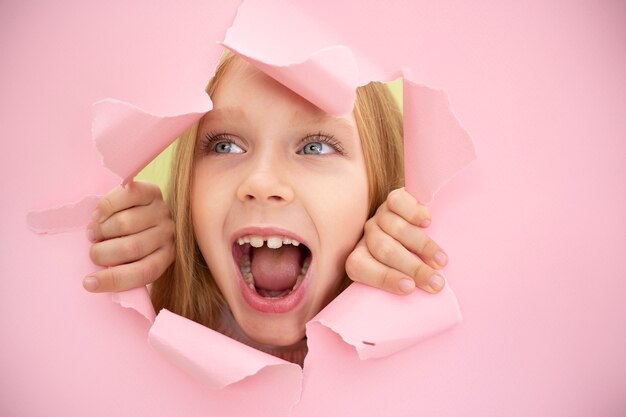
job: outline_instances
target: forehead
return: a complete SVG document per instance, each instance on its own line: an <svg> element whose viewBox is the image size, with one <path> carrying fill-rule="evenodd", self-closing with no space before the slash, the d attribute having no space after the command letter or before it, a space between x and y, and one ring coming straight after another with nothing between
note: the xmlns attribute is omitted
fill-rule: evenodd
<svg viewBox="0 0 626 417"><path fill-rule="evenodd" d="M234 57L218 81L215 90L211 96L213 103L213 110L207 115L211 118L238 118L245 117L251 113L258 114L282 113L290 121L299 123L332 125L338 127L356 129L356 122L352 114L339 117L330 115L256 68L251 64L239 57Z"/></svg>

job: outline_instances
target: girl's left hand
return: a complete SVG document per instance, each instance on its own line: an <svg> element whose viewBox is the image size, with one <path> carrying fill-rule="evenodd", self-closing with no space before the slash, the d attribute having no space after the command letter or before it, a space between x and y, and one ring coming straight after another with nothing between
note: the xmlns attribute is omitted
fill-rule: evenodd
<svg viewBox="0 0 626 417"><path fill-rule="evenodd" d="M352 280L376 287L397 294L407 294L412 292L416 286L430 293L438 293L446 283L440 271L447 263L447 256L437 243L424 233L422 229L431 223L430 215L426 207L418 203L416 199L403 188L391 191L386 200L378 209L375 215L366 222L364 229L364 235L346 261L346 272Z"/></svg>

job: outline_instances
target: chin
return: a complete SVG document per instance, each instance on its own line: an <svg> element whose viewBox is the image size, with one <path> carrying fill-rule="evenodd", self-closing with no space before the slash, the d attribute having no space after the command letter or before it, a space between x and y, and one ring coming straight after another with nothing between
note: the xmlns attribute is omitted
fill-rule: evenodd
<svg viewBox="0 0 626 417"><path fill-rule="evenodd" d="M272 317L262 318L256 317L250 320L243 319L241 322L238 321L239 326L250 339L260 344L276 346L289 346L299 342L305 338L305 323L301 322L295 323L283 323L285 318L276 319Z"/></svg>

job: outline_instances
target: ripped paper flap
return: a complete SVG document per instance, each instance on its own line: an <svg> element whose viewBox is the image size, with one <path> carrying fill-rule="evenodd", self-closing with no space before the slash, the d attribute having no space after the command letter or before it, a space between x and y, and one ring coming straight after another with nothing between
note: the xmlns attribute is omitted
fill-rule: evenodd
<svg viewBox="0 0 626 417"><path fill-rule="evenodd" d="M222 44L243 57L262 71L299 95L331 115L342 115L350 113L353 109L358 79L358 70L350 49L344 46L336 46L323 49L314 53L300 62L284 63L270 63L261 58L243 52L234 45L228 39Z"/></svg>
<svg viewBox="0 0 626 417"><path fill-rule="evenodd" d="M129 308L135 310L144 317L151 323L155 321L156 314L149 295L148 289L144 286L125 291L124 292L112 293L112 301L117 304L125 308Z"/></svg>
<svg viewBox="0 0 626 417"><path fill-rule="evenodd" d="M405 173L406 189L423 204L430 203L439 189L472 161L477 158L473 141L454 114L447 96L445 92L412 81L409 72L405 69L403 81L404 143Z"/></svg>
<svg viewBox="0 0 626 417"><path fill-rule="evenodd" d="M456 297L451 288L447 284L439 294L430 294L419 290L407 296L398 296L358 283L354 283L307 324L307 328L314 323L319 324L339 334L345 342L355 347L358 355L361 359L377 358L387 356L414 345L461 322L462 317Z"/></svg>
<svg viewBox="0 0 626 417"><path fill-rule="evenodd" d="M205 113L212 108L212 104L207 95L205 105L176 114L161 116L152 114L129 103L113 99L104 99L93 104L92 136L98 149L102 156L102 164L123 179L123 184L128 182L144 167Z"/></svg>
<svg viewBox="0 0 626 417"><path fill-rule="evenodd" d="M403 75L404 97L405 173L407 190L424 204L431 202L435 193L457 173L476 158L473 142L456 117L444 92L417 83L407 68L397 67L402 54L398 53L392 64L381 65L376 59L387 55L382 51L390 49L390 41L382 33L378 44L363 43L364 34L347 27L328 23L334 19L320 18L309 5L283 1L276 3L282 14L269 9L261 0L242 2L237 15L222 44L240 54L257 68L330 114L342 115L352 111L355 97L355 88L373 81L387 82ZM337 7L330 4L319 5L319 10L332 10ZM375 16L363 16L364 19L376 20ZM291 17L286 22L283 16L287 14Z"/></svg>
<svg viewBox="0 0 626 417"><path fill-rule="evenodd" d="M302 369L297 365L280 359L252 348L206 327L163 309L158 315L149 333L149 343L170 361L199 379L211 387L217 389L225 387L257 374L265 368L275 368L272 377L281 380L288 379L293 382L294 390L291 394L291 398L282 398L281 401L290 401L293 405L298 401L301 389ZM269 384L274 382L270 379L263 382Z"/></svg>

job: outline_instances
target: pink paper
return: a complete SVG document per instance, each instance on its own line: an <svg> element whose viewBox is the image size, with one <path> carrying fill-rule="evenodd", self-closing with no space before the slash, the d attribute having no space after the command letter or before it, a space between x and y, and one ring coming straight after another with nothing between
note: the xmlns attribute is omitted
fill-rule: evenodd
<svg viewBox="0 0 626 417"><path fill-rule="evenodd" d="M173 115L160 116L152 114L133 105L118 100L108 99L102 100L93 104L93 115L92 132L95 143L102 156L103 165L122 178L124 184L130 180L144 167L205 113L210 110L212 106L208 96L204 105Z"/></svg>
<svg viewBox="0 0 626 417"><path fill-rule="evenodd" d="M281 16L271 12L260 2L253 0L241 4L232 27L228 31L223 45L244 56L250 62L265 73L327 112L338 115L344 114L352 110L355 97L355 87L374 81L391 81L401 74L404 78L403 106L404 116L406 188L423 203L430 203L438 190L458 172L476 158L473 142L456 117L444 92L416 82L408 69L387 64L385 69L378 65L369 45L351 42L356 51L341 44L349 39L339 28L323 25L323 20L315 18L304 5L296 6L290 2L278 1L275 5L290 16L290 29L298 32L302 31L302 36L288 37L286 33L267 28L282 27L283 23ZM278 43L282 48L268 47Z"/></svg>
<svg viewBox="0 0 626 417"><path fill-rule="evenodd" d="M314 324L319 324L337 333L347 343L354 346L360 359L379 358L394 354L445 330L462 321L461 313L455 295L447 285L439 294L433 296L422 291L417 291L406 297L386 293L365 285L354 283L307 324L307 329ZM316 341L309 336L310 343L315 345Z"/></svg>
<svg viewBox="0 0 626 417"><path fill-rule="evenodd" d="M55 208L29 212L27 216L27 222L32 231L38 233L59 233L85 227L92 220L92 213L100 200L103 196L92 196L84 196L80 201Z"/></svg>
<svg viewBox="0 0 626 417"><path fill-rule="evenodd" d="M425 205L432 201L436 192L457 173L468 165L476 157L473 142L452 111L448 98L444 91L438 90L413 82L409 73L405 70L403 82L404 140L406 189Z"/></svg>
<svg viewBox="0 0 626 417"><path fill-rule="evenodd" d="M318 323L340 335L345 342L355 347L361 359L377 358L393 354L444 330L462 320L456 298L449 287L436 296L418 292L409 297L393 296L363 285L353 285L316 316L312 324ZM147 290L140 288L113 295L113 301L124 307L136 310L150 322L154 322L149 337L151 345L171 362L193 375L213 388L223 388L264 371L263 378L275 377L280 379L291 378L296 387L301 385L302 373L299 367L248 347L211 330L167 311L160 312L156 320ZM114 100L104 100L94 104L93 117L94 140L103 156L103 164L126 180L130 178L166 146L192 122L199 117L201 113L161 116L154 116L132 105ZM347 48L336 48L317 54L303 65L288 66L287 70L270 66L255 60L250 60L263 70L268 71L281 82L287 80L288 86L307 94L314 90L306 89L306 85L332 87L332 70L320 65L323 61L319 57L338 52L342 56L350 56ZM349 83L338 82L337 89L352 90L352 97L333 96L324 106L345 112L345 105L354 106L354 79ZM415 135L425 144L433 140L432 131L425 130ZM299 387L286 399L289 404L295 405L301 393ZM458 140L471 142L467 136L450 136L451 141ZM441 125L457 122L453 117L437 122ZM313 335L309 339L310 346L318 346ZM445 106L442 112L451 115L449 107ZM264 384L272 384L272 379L264 379ZM424 100L422 108L433 103ZM411 100L405 108L411 109ZM215 360L226 357L230 360Z"/></svg>
<svg viewBox="0 0 626 417"><path fill-rule="evenodd" d="M290 379L295 389L290 393L285 393L283 400L293 405L297 402L300 394L301 369L298 365L287 362L265 353L249 347L221 334L192 321L172 313L166 310L162 310L157 317L155 323L150 330L149 339L152 346L171 361L195 376L210 387L216 389L222 388L256 374L264 368L273 367L277 368L273 375L280 379ZM267 380L263 383L272 384L273 380Z"/></svg>
<svg viewBox="0 0 626 417"><path fill-rule="evenodd" d="M111 296L113 302L125 308L129 308L135 310L144 317L151 323L155 322L156 314L149 295L148 289L145 287L139 287L127 291L116 293L112 293Z"/></svg>
<svg viewBox="0 0 626 417"><path fill-rule="evenodd" d="M3 203L0 246L0 328L5 336L0 349L0 414L13 416L84 415L286 416L309 417L322 415L616 417L625 416L626 348L625 260L626 200L624 196L626 118L626 57L621 40L626 37L624 2L454 2L335 2L246 1L238 11L239 1L164 3L146 1L94 3L64 0L36 7L17 1L0 2L3 99L0 112L3 147L0 175ZM434 224L427 230L451 256L444 273L463 307L464 323L385 357L361 360L355 347L318 322L309 324L310 348L301 399L293 409L276 401L276 389L288 391L292 385L268 386L261 382L275 367L215 391L168 362L146 342L150 324L144 317L110 302L110 296L87 294L80 280L95 267L88 260L89 243L81 230L43 236L31 232L23 218L31 210L77 200L77 196L105 193L120 181L101 165L90 138L91 104L104 97L117 97L158 114L173 115L193 110L221 51L215 42L223 39L236 14L255 24L256 43L277 54L291 44L289 62L299 62L321 49L341 45L350 49L359 70L359 82L401 75L397 69L410 68L414 84L444 89L460 120L477 142L481 157L441 189L430 207ZM434 102L444 103L443 96L431 91Z"/></svg>
<svg viewBox="0 0 626 417"><path fill-rule="evenodd" d="M266 61L267 58L255 58L252 54L246 55L226 39L224 45L241 55L248 61L273 78L328 113L334 115L343 115L349 113L353 110L358 77L358 70L350 50L343 46L336 46L320 50L300 62L272 63ZM327 94L330 90L334 94Z"/></svg>

